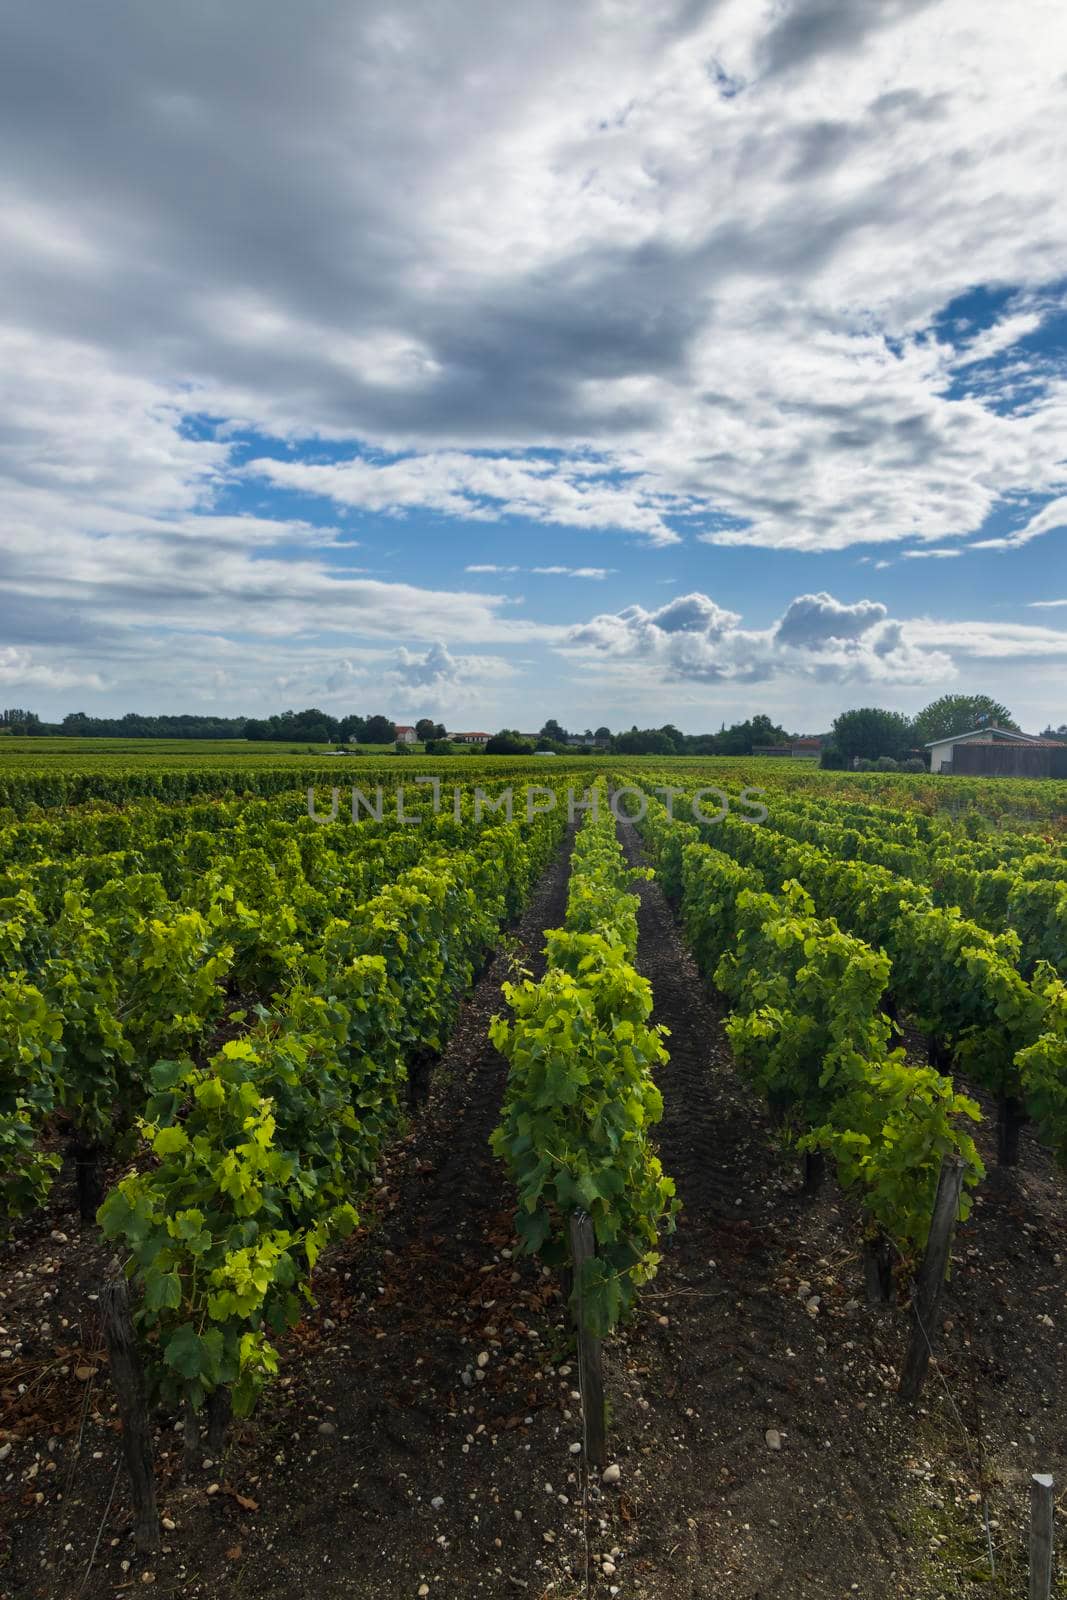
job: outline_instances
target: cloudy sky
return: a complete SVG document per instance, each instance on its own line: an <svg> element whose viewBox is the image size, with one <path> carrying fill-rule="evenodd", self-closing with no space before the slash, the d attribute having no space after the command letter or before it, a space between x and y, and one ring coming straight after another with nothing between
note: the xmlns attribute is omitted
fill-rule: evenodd
<svg viewBox="0 0 1067 1600"><path fill-rule="evenodd" d="M257 714L289 705L441 717L453 726L674 722L695 731L762 709L799 731L820 729L848 704L915 709L949 688L997 693L1028 728L1067 719L1067 20L1060 0L607 0L388 0L170 0L36 0L8 11L0 71L0 700L42 713L185 710Z"/></svg>

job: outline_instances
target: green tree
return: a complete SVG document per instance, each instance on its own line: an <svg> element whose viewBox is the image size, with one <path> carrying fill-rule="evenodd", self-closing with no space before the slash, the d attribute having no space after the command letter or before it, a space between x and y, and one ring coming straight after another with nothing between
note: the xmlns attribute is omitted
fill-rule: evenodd
<svg viewBox="0 0 1067 1600"><path fill-rule="evenodd" d="M363 741L369 744L390 744L396 742L396 727L394 722L383 714L371 715L367 720L364 732Z"/></svg>
<svg viewBox="0 0 1067 1600"><path fill-rule="evenodd" d="M485 751L486 755L523 755L532 754L534 747L531 741L523 739L517 730L503 728L486 742Z"/></svg>
<svg viewBox="0 0 1067 1600"><path fill-rule="evenodd" d="M243 735L246 739L279 742L323 743L334 742L340 737L341 724L327 713L317 708L309 708L299 712L288 710L264 720L250 720L243 725Z"/></svg>
<svg viewBox="0 0 1067 1600"><path fill-rule="evenodd" d="M566 742L569 736L567 731L555 718L549 718L540 731L540 738L562 743Z"/></svg>
<svg viewBox="0 0 1067 1600"><path fill-rule="evenodd" d="M913 724L915 742L922 745L972 731L987 725L995 725L1010 730L1018 731L1018 727L1007 707L986 695L949 694L938 698L917 714Z"/></svg>
<svg viewBox="0 0 1067 1600"><path fill-rule="evenodd" d="M915 735L911 721L904 714L875 708L861 708L841 713L833 722L833 742L848 762L857 757L874 760L881 756L902 757L914 745Z"/></svg>
<svg viewBox="0 0 1067 1600"><path fill-rule="evenodd" d="M765 714L757 714L744 722L734 724L728 729L722 729L714 737L714 753L731 756L751 755L756 747L787 742L787 732Z"/></svg>
<svg viewBox="0 0 1067 1600"><path fill-rule="evenodd" d="M605 742L610 740L612 736L610 728L604 725L602 725L595 730L594 738L598 742Z"/></svg>
<svg viewBox="0 0 1067 1600"><path fill-rule="evenodd" d="M34 735L40 733L42 726L37 714L21 708L10 708L0 712L0 726L15 735Z"/></svg>
<svg viewBox="0 0 1067 1600"><path fill-rule="evenodd" d="M677 753L675 743L668 733L660 729L639 730L635 727L628 732L620 733L613 741L613 748L616 753L631 755L643 755L647 754L669 756Z"/></svg>

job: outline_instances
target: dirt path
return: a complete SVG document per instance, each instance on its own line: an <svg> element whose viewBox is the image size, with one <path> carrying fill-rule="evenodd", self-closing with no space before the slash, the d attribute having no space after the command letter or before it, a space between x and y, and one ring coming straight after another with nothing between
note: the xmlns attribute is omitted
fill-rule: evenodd
<svg viewBox="0 0 1067 1600"><path fill-rule="evenodd" d="M653 984L657 1020L670 1027L670 1064L660 1079L666 1108L658 1139L664 1166L675 1178L684 1209L650 1302L667 1325L650 1316L635 1356L649 1368L641 1383L654 1423L633 1444L650 1452L636 1509L643 1529L634 1556L643 1592L660 1600L745 1597L883 1596L895 1591L900 1542L878 1510L882 1488L868 1466L872 1450L881 1464L888 1440L879 1379L858 1392L841 1371L849 1356L841 1347L863 1323L883 1358L881 1329L849 1297L849 1268L842 1258L840 1218L832 1198L813 1204L797 1199L795 1169L771 1150L765 1118L735 1076L720 1013L696 969L658 884L640 884L639 967ZM636 831L624 823L621 834L632 860L642 859ZM781 1449L768 1447L768 1429L780 1436Z"/></svg>
<svg viewBox="0 0 1067 1600"><path fill-rule="evenodd" d="M735 1077L718 999L701 979L659 886L641 883L639 966L653 984L657 1020L671 1028L659 1146L665 1167L676 1179L685 1210L630 1346L630 1396L620 1410L617 1439L632 1460L631 1592L662 1600L807 1600L972 1595L987 1554L980 1509L969 1497L985 1483L1004 1588L982 1586L982 1594L1019 1593L1017 1572L1027 1470L1064 1470L1063 1447L1050 1413L1062 1413L1063 1336L1041 1325L1047 1347L1038 1355L1030 1335L1036 1315L1008 1302L1004 1290L1014 1280L1059 1322L1064 1308L1056 1240L1063 1241L1064 1199L1043 1173L994 1183L958 1242L958 1264L947 1294L941 1377L929 1384L919 1414L906 1412L895 1398L896 1369L908 1330L903 1314L862 1305L855 1213L831 1184L814 1203L800 1197L797 1164L776 1151L763 1111ZM631 860L643 860L636 830L624 822L619 830ZM1029 1233L1019 1236L1023 1191L1030 1197ZM989 1337L997 1341L999 1364L990 1364ZM1016 1391L986 1390L990 1377ZM1035 1358L1038 1382L1026 1391Z"/></svg>
<svg viewBox="0 0 1067 1600"><path fill-rule="evenodd" d="M506 1079L506 1066L486 1038L509 967L502 951L480 978L433 1078L429 1103L409 1137L393 1151L368 1227L334 1255L316 1279L318 1306L288 1341L282 1383L269 1392L251 1422L237 1427L226 1461L208 1466L192 1487L178 1482L176 1436L163 1440L161 1496L170 1548L153 1566L155 1594L302 1598L408 1600L425 1584L439 1598L568 1591L558 1578L574 1555L576 1480L570 1446L581 1434L562 1342L558 1289L534 1263L511 1260L513 1191L488 1146ZM15 1518L9 1564L0 1573L0 1595L67 1597L77 1593L114 1477L117 1452L105 1375L88 1418L72 1492L65 1502L52 1494L67 1472L74 1439L57 1424L52 1449L58 1468L41 1505L20 1481L48 1436L19 1440L0 1476L0 1514ZM527 967L542 970L543 931L564 920L569 839L508 942ZM144 1562L122 1569L130 1555L121 1475L84 1600L98 1600L138 1581ZM60 1279L85 1267L86 1247L73 1238L57 1269ZM15 1488L4 1496L3 1476L15 1467ZM84 1390L70 1376L71 1408Z"/></svg>

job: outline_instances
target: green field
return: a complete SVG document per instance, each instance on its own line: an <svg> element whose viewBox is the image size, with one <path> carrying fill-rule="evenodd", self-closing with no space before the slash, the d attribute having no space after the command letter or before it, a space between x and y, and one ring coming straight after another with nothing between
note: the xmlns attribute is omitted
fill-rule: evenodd
<svg viewBox="0 0 1067 1600"><path fill-rule="evenodd" d="M925 774L824 772L810 762L761 757L620 757L607 754L507 757L466 754L430 758L417 746L401 757L392 746L362 747L356 756L331 754L332 746L278 745L240 741L127 740L7 737L0 740L0 808L24 817L32 808L100 801L121 804L141 796L178 801L199 795L272 794L319 785L412 781L417 763L420 771L463 783L491 773L495 782L511 775L534 783L651 770L681 774L687 784L698 778L731 789L753 784L777 791L866 800L931 813L943 813L970 833L1009 826L1060 836L1067 828L1067 785L1055 780L980 779Z"/></svg>

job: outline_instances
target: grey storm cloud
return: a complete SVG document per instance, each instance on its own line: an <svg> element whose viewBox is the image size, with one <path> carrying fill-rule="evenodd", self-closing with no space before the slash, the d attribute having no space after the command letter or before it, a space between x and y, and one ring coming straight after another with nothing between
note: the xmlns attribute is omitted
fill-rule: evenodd
<svg viewBox="0 0 1067 1600"><path fill-rule="evenodd" d="M569 439L576 430L607 435L653 422L655 408L637 399L596 400L582 385L632 374L676 371L700 322L701 309L681 290L686 269L662 243L617 246L596 242L525 272L519 259L495 283L459 260L426 292L419 280L441 257L434 216L448 169L492 124L598 34L597 7L583 14L557 0L528 13L475 0L461 10L423 5L350 7L332 0L296 7L239 0L220 8L186 2L162 9L109 0L93 11L45 0L13 17L0 62L1 164L36 208L61 214L70 249L28 252L8 266L9 283L29 318L58 336L94 339L127 360L155 359L261 398L274 391L286 427L303 413L309 426L380 438ZM284 333L284 321L305 321L349 339L399 336L413 345L417 385L375 380L372 362L345 362ZM494 82L467 96L455 91L471 60L491 57ZM679 4L665 13L666 31L695 27L707 8Z"/></svg>
<svg viewBox="0 0 1067 1600"><path fill-rule="evenodd" d="M600 4L505 7L477 0L461 8L313 0L301 7L242 0L216 8L195 0L157 8L116 0L88 8L43 0L8 17L0 66L0 167L8 206L25 205L24 249L9 253L2 281L27 322L56 337L95 341L121 365L203 384L264 428L325 430L367 439L488 445L617 441L666 428L701 335L716 324L716 295L741 279L778 279L790 299L868 228L916 230L916 193L887 162L880 172L866 157L881 120L866 107L828 122L795 118L777 101L715 157L736 187L751 177L754 205L712 208L704 229L649 229L636 207L636 172L666 201L707 177L688 169L684 127L663 130L655 162L638 147L612 178L629 119L594 124L616 67L635 90L661 57L714 22L719 7L679 1L612 29ZM587 227L575 208L571 243L545 247L550 215L525 227L522 190L507 186L507 169L471 157L515 137L524 111L573 164L574 206L584 189L635 213L633 228ZM773 71L831 60L921 13L932 0L794 0L754 42L754 55ZM830 203L800 180L858 149L865 178ZM489 226L473 227L466 204L517 237L505 266L483 259ZM579 63L598 58L603 78L589 82L585 115L574 91ZM785 150L798 182L759 191ZM553 136L553 87L560 82L565 101Z"/></svg>

